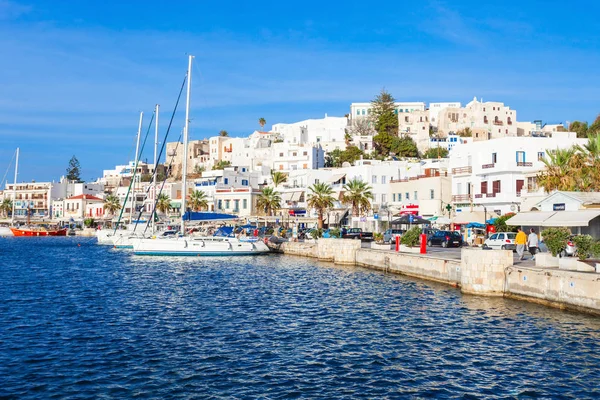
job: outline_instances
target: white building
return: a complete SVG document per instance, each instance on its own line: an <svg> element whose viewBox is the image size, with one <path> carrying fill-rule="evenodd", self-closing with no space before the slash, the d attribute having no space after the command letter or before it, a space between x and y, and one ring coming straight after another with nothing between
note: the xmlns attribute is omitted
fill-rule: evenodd
<svg viewBox="0 0 600 400"><path fill-rule="evenodd" d="M517 136L517 115L516 111L511 109L503 103L497 102L482 102L475 98L464 107L453 108L451 107L444 108L438 115L438 135L444 137L451 133L456 133L467 128L471 129L474 141L481 140L488 140L494 138Z"/></svg>
<svg viewBox="0 0 600 400"><path fill-rule="evenodd" d="M522 194L526 193L528 183L526 178L531 177L544 168L542 160L546 155L548 150L559 148L568 148L576 144L584 144L587 140L574 138L568 134L555 134L553 138L539 137L511 137L470 143L455 147L450 155L450 168L452 175L452 202L456 212L473 209L477 211L487 211L488 215L492 213L499 215L519 210L522 202Z"/></svg>
<svg viewBox="0 0 600 400"><path fill-rule="evenodd" d="M429 120L431 125L437 128L438 124L438 119L439 113L443 110L447 108L461 108L461 102L438 102L436 103L430 103L428 111L429 113Z"/></svg>
<svg viewBox="0 0 600 400"><path fill-rule="evenodd" d="M73 220L80 221L86 218L93 218L98 219L104 217L104 199L92 195L80 194L81 195L72 196L66 199L56 200L53 201L52 214L52 218L55 219L69 220L72 218Z"/></svg>
<svg viewBox="0 0 600 400"><path fill-rule="evenodd" d="M355 118L366 117L370 115L372 107L372 102L361 102L359 103L351 103L350 108L351 112L350 114L350 118ZM405 113L416 111L426 111L426 104L422 102L395 102L396 113L407 112Z"/></svg>

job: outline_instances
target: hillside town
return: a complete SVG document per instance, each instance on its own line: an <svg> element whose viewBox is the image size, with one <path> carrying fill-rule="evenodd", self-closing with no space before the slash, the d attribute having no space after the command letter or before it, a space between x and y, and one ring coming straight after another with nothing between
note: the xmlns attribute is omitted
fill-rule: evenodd
<svg viewBox="0 0 600 400"><path fill-rule="evenodd" d="M391 227L395 219L404 215L414 215L458 230L470 223L481 224L502 216L518 214L519 226L567 226L578 232L600 237L600 193L577 185L553 184L543 175L560 170L563 156L573 149L584 149L589 145L587 135L598 122L589 127L580 123L552 124L541 121L518 121L517 111L502 103L474 98L464 106L458 101L441 103L399 102L383 91L373 102L351 103L347 115L339 117L328 116L291 123L275 123L267 130L265 118L259 118L260 129L244 137L230 137L224 130L214 137L189 141L186 190L189 208L234 214L252 223L290 226L355 227L380 233ZM86 220L99 224L136 219L138 214L149 215L155 206L161 217L177 219L181 213L183 151L181 142L167 142L164 161L155 165L135 160L109 168L95 182L81 182L63 177L56 182L7 182L0 196L3 218L23 219L82 224ZM315 206L309 199L317 191L324 192L329 199L326 207ZM350 198L359 189L368 202L360 207ZM554 212L559 210L573 212L568 219Z"/></svg>

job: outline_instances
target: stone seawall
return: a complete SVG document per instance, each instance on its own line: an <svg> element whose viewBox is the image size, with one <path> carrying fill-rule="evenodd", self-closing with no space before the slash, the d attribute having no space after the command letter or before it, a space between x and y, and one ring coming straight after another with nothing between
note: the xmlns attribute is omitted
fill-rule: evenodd
<svg viewBox="0 0 600 400"><path fill-rule="evenodd" d="M513 255L511 251L501 250L483 250L466 248L462 250L461 260L451 260L436 256L416 254L361 248L361 241L340 239L319 239L316 243L284 242L280 249L286 254L310 257L339 264L354 265L448 284L458 288L465 293L488 296L502 296L535 302L564 309L572 309L600 315L600 274L552 269L524 268L513 266Z"/></svg>

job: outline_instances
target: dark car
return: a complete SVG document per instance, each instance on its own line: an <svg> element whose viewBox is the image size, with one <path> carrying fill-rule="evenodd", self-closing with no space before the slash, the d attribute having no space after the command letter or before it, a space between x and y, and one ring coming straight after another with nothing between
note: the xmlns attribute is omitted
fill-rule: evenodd
<svg viewBox="0 0 600 400"><path fill-rule="evenodd" d="M460 233L456 231L437 231L428 237L427 245L430 246L436 245L440 245L445 248L448 247L460 247L463 245L463 241L462 237Z"/></svg>
<svg viewBox="0 0 600 400"><path fill-rule="evenodd" d="M360 228L351 228L346 231L346 232L342 234L342 238L349 239L360 239L365 241L369 241L373 240L373 233L371 232L365 232Z"/></svg>

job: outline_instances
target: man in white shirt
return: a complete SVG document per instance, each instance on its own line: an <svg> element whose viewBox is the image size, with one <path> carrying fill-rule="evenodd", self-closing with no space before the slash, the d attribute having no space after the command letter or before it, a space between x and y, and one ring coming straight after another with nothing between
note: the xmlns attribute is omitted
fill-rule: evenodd
<svg viewBox="0 0 600 400"><path fill-rule="evenodd" d="M535 260L535 255L537 252L539 245L539 239L533 228L532 228L528 237L527 243L529 251L532 255L532 260Z"/></svg>

